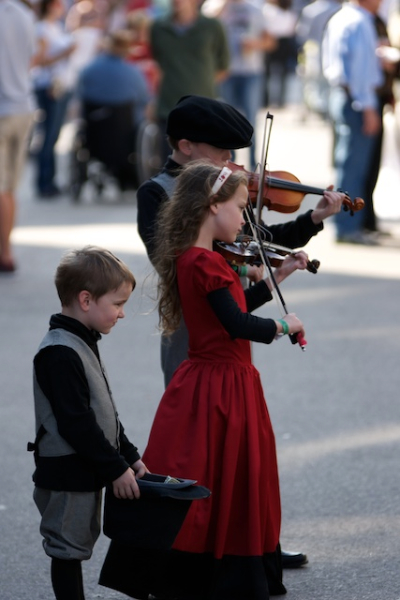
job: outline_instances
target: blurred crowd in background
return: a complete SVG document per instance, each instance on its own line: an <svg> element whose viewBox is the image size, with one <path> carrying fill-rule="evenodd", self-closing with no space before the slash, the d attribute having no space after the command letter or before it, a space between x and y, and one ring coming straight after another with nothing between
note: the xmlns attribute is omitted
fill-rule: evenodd
<svg viewBox="0 0 400 600"><path fill-rule="evenodd" d="M301 82L305 110L327 116L327 85L321 73L321 41L327 21L343 5L340 0L208 0L202 3L198 0L21 0L35 12L39 57L38 65L31 70L37 105L36 122L40 122L48 107L48 87L51 86L51 95L58 108L52 124L53 135L50 146L54 146L62 123L68 114L75 114L79 109L76 101L117 104L130 101L133 106L133 125L136 135L142 122L155 121L163 129L167 115L181 95L192 93L216 96L239 108L254 126L257 112L262 107L286 105L288 95L288 83L293 76ZM175 15L178 26L182 15L182 26L197 13L220 20L226 36L229 56L225 58L223 48L207 50L214 53L215 71L222 73L219 81L216 73L210 73L212 83L216 82L215 93L195 70L188 73L178 71L187 54L184 45L181 56L170 57L174 50L156 24L170 14ZM381 0L379 15L386 27L387 43L400 49L400 0ZM108 52L129 64L131 69L121 69L114 85L112 69L116 66L103 61L93 66L98 57ZM53 181L38 180L37 185L38 196L50 198L60 193ZM40 129L37 125L34 141L37 150L41 145ZM156 165L161 166L169 150L166 145ZM238 38L242 56L244 44L248 44L245 57L238 58ZM173 70L182 80L179 88L171 76ZM249 20L253 19L251 35L249 39ZM256 167L253 152L250 168ZM81 74L92 64L92 72ZM250 18L248 12L251 4L253 12ZM212 63L203 66L211 71ZM148 176L146 170L140 178ZM162 89L168 86L168 94Z"/></svg>
<svg viewBox="0 0 400 600"><path fill-rule="evenodd" d="M72 143L68 191L74 199L79 199L83 183L94 173L98 193L104 187L103 172L98 172L89 159L94 157L106 165L122 189L137 188L141 183L160 169L170 151L164 134L168 114L183 95L194 94L222 99L241 111L256 129L256 118L260 108L274 106L283 107L288 100L288 81L296 80L302 95L303 115L310 111L328 120L328 84L321 71L321 43L328 21L342 6L341 0L191 0L0 0L1 51L8 53L0 77L0 118L26 116L25 128L35 168L35 194L38 199L53 200L62 193L58 179L55 147L64 123L69 120L78 123ZM382 54L382 60L395 66L386 71L381 107L394 106L399 95L397 90L400 60L400 0L376 0L376 29L380 46L391 50ZM8 189L0 191L0 270L11 271L14 267L9 248L9 239L15 212L14 190L19 173L17 168ZM28 49L29 23L22 23L28 13L32 22L33 50ZM22 97L25 92L31 96L33 123ZM15 134L21 148L24 141L20 117ZM248 167L254 170L256 165L254 138ZM26 55L31 52L29 67L25 74ZM22 151L18 151L18 164L22 168ZM373 161L379 172L380 154ZM374 214L368 228L375 229ZM26 12L13 15L11 8Z"/></svg>
<svg viewBox="0 0 400 600"><path fill-rule="evenodd" d="M155 121L163 129L167 115L181 95L188 93L216 96L239 108L254 126L257 112L261 107L284 106L287 100L288 81L294 77L301 81L305 109L327 117L327 85L322 75L320 48L327 20L343 5L340 0L207 0L128 0L18 0L33 11L36 19L37 53L31 73L36 103L35 128L30 151L44 154L38 162L37 193L41 198L53 198L60 193L48 164L62 125L67 117L82 112L82 102L117 105L127 102L132 104L132 126L136 135L143 122ZM229 55L224 56L224 49L205 48L210 55L214 52L215 73L210 73L211 82L216 84L213 92L197 72L180 73L178 65L184 61L186 53L184 48L181 56L169 57L173 52L155 24L171 14L176 16L176 24L195 18L197 13L220 21L226 36ZM387 27L388 45L400 48L400 0L381 0L379 16ZM115 61L105 61L103 56L108 53L130 66L119 65L119 74L115 74ZM177 90L173 77L169 80L170 72L175 69L182 82ZM166 145L154 165L161 166L169 150ZM51 138L43 149L43 129L51 130ZM211 62L203 67L212 71L213 66ZM255 167L254 152L249 166ZM147 178L146 170L138 179ZM249 18L249 5L254 10ZM253 20L249 35L249 19ZM166 95L162 85L169 88ZM194 88L190 80L197 80Z"/></svg>

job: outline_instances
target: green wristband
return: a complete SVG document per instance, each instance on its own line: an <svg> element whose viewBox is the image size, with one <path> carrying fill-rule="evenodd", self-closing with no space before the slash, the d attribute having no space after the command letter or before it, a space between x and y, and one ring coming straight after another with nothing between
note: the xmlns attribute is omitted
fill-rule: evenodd
<svg viewBox="0 0 400 600"><path fill-rule="evenodd" d="M283 319L279 319L278 322L281 323L283 331L283 335L285 335L289 333L289 326L287 322Z"/></svg>

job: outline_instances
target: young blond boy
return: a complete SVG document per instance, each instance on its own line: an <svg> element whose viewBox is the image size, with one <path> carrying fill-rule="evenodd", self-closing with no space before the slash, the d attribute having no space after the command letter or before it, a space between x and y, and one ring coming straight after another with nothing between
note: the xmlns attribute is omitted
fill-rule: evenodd
<svg viewBox="0 0 400 600"><path fill-rule="evenodd" d="M119 420L105 370L100 358L97 343L124 315L124 306L135 286L135 279L127 266L110 252L101 248L88 246L65 254L56 270L55 283L62 307L61 313L51 316L49 330L42 341L34 360L34 392L36 427L36 441L27 447L35 452L36 469L33 475L35 485L34 500L41 514L40 529L46 554L51 557L51 579L56 600L84 600L81 561L89 559L101 529L101 507L102 487L112 482L114 494L120 498L138 498L140 494L136 479L142 477L147 470L135 446L129 441Z"/></svg>

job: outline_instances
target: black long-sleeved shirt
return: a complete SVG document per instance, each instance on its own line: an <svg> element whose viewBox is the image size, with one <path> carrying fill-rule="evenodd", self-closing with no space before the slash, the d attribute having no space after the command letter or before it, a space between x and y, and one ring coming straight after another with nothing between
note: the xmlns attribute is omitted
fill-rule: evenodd
<svg viewBox="0 0 400 600"><path fill-rule="evenodd" d="M48 489L70 491L93 491L118 478L135 462L140 458L137 448L129 441L121 424L119 439L119 451L113 448L98 425L93 411L90 406L90 392L82 361L77 352L66 346L57 345L46 347L35 356L34 365L38 384L50 403L57 422L59 433L73 448L77 454L54 457L40 457L40 442L37 467L33 477L35 484L40 487ZM97 342L101 337L99 333L91 331L78 321L58 313L50 318L50 329L63 328L78 336L87 343L99 360Z"/></svg>
<svg viewBox="0 0 400 600"><path fill-rule="evenodd" d="M233 339L238 338L269 344L274 340L277 331L275 320L268 318L261 318L250 313L272 299L272 295L265 281L261 281L245 290L246 304L247 312L243 312L230 292L228 288L222 288L215 290L206 296L214 312L225 329Z"/></svg>

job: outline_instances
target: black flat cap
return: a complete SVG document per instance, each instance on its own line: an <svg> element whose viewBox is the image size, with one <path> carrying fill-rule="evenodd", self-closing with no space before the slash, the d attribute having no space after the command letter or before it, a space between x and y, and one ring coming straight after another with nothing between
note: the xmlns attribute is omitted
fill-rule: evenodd
<svg viewBox="0 0 400 600"><path fill-rule="evenodd" d="M166 131L167 135L177 140L184 139L194 142L208 144L218 148L232 150L251 146L252 142L253 128L247 119L236 109L225 102L200 96L191 95L182 97L171 111L168 117Z"/></svg>

